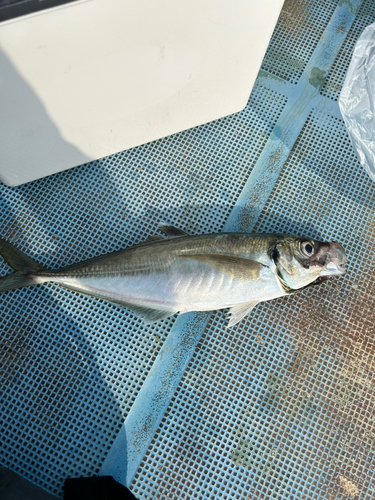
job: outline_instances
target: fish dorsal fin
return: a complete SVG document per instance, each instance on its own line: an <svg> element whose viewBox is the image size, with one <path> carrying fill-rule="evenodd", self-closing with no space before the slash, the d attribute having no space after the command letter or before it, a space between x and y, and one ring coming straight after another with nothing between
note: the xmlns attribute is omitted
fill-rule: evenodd
<svg viewBox="0 0 375 500"><path fill-rule="evenodd" d="M254 281L260 278L260 273L266 266L256 261L238 257L225 255L207 254L198 254L194 255L183 255L182 257L188 258L203 262L233 277L234 279L242 281Z"/></svg>
<svg viewBox="0 0 375 500"><path fill-rule="evenodd" d="M151 235L147 237L147 238L144 242L144 243L148 243L156 241L160 241L166 239L163 236L159 235Z"/></svg>
<svg viewBox="0 0 375 500"><path fill-rule="evenodd" d="M168 237L188 236L190 236L188 233L180 229L166 223L162 222L160 224L159 222L158 230L163 234Z"/></svg>
<svg viewBox="0 0 375 500"><path fill-rule="evenodd" d="M230 308L229 313L228 311L229 321L227 327L228 329L236 324L248 314L259 302L257 301L248 301L250 302L242 303L238 304Z"/></svg>

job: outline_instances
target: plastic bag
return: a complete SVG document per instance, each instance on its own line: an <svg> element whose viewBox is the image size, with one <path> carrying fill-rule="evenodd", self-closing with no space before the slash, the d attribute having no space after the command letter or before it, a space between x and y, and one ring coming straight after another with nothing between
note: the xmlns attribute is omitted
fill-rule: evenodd
<svg viewBox="0 0 375 500"><path fill-rule="evenodd" d="M375 181L375 23L365 29L356 44L352 58L338 102L341 113L346 125L352 143L362 165L373 181Z"/></svg>

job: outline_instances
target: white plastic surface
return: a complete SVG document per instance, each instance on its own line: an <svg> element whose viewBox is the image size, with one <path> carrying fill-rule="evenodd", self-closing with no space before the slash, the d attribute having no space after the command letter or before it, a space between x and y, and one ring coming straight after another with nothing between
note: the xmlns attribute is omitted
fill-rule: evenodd
<svg viewBox="0 0 375 500"><path fill-rule="evenodd" d="M339 107L347 128L353 146L359 158L361 164L374 182L375 180L375 23L365 29L355 46L353 55L339 99Z"/></svg>
<svg viewBox="0 0 375 500"><path fill-rule="evenodd" d="M242 110L246 104L284 0L215 0L187 0L183 2L168 0L89 0L66 5L2 23L0 27L0 179L11 185L16 185L178 132Z"/></svg>

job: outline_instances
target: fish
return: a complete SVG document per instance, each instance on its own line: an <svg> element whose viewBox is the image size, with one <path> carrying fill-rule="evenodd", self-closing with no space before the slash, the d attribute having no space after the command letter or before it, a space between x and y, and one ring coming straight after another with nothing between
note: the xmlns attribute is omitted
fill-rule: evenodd
<svg viewBox="0 0 375 500"><path fill-rule="evenodd" d="M0 238L0 254L15 271L0 278L0 292L53 281L67 289L99 298L126 307L148 324L160 321L177 313L228 309L229 319L228 327L232 327L245 317L259 303L291 294L331 278L344 275L346 271L347 257L341 244L335 241L327 243L310 238L283 234L249 233L223 233L199 235L192 235L165 223L159 225L159 232L140 244L55 270L45 268L5 240Z"/></svg>

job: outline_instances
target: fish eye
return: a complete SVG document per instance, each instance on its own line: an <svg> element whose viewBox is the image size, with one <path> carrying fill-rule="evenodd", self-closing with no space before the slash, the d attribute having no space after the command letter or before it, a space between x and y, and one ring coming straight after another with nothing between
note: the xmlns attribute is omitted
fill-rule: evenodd
<svg viewBox="0 0 375 500"><path fill-rule="evenodd" d="M309 242L303 242L301 245L301 250L303 254L309 257L313 255L314 250L313 245Z"/></svg>

